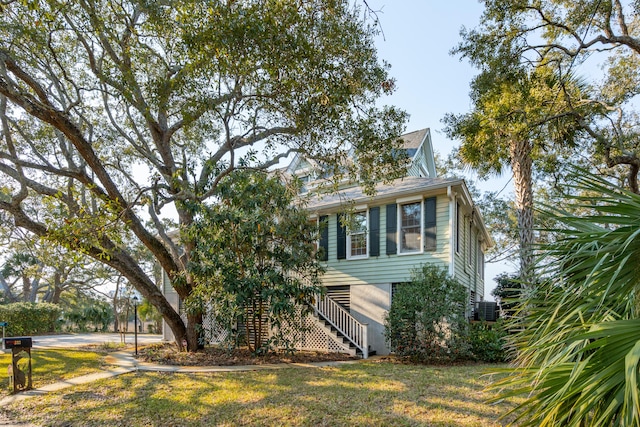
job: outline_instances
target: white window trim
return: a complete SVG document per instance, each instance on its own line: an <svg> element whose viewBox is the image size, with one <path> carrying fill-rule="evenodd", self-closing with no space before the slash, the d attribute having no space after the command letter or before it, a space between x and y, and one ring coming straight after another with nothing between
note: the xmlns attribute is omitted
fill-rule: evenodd
<svg viewBox="0 0 640 427"><path fill-rule="evenodd" d="M411 202L414 202L423 201L423 196L419 195L417 196L413 196L401 198L396 199L396 203L399 205L400 204L407 204Z"/></svg>
<svg viewBox="0 0 640 427"><path fill-rule="evenodd" d="M397 255L402 256L421 254L424 253L424 224L425 206L423 196L417 197L410 197L402 199L398 199L397 204L397 228L396 232L397 240ZM402 206L415 203L420 201L420 207L421 211L420 216L420 232L421 240L420 249L416 251L402 251Z"/></svg>
<svg viewBox="0 0 640 427"><path fill-rule="evenodd" d="M366 216L366 225L364 233L366 240L366 253L363 255L351 255L351 231L347 229L346 244L346 250L347 260L354 260L365 259L369 258L370 248L370 235L369 231L370 225L370 221L369 210L366 205L361 205L354 208L353 214L364 212Z"/></svg>
<svg viewBox="0 0 640 427"><path fill-rule="evenodd" d="M477 271L480 280L484 283L485 277L485 268L484 255L485 257L484 251L480 245L479 243L478 250L479 250L478 255L477 264L478 262Z"/></svg>
<svg viewBox="0 0 640 427"><path fill-rule="evenodd" d="M473 267L473 260L474 252L473 254L474 244L474 240L473 225L470 220L469 223L469 235L467 241L468 241L469 251L467 255L467 264L468 266L472 271Z"/></svg>
<svg viewBox="0 0 640 427"><path fill-rule="evenodd" d="M459 217L461 213L461 209L460 203L456 197L454 204L454 234L455 246L453 249L456 254L460 255L463 249L461 240L464 241L464 237L461 232L461 221L463 226L462 233L464 230L464 218Z"/></svg>

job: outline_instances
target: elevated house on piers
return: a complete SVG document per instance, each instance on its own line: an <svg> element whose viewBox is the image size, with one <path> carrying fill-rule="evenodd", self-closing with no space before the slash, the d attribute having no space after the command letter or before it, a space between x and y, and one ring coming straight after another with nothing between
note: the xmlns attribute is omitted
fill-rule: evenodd
<svg viewBox="0 0 640 427"><path fill-rule="evenodd" d="M314 189L323 178L322 168L298 155L293 159L286 172L301 179L310 198L307 207L311 220L318 222L321 232L319 243L327 270L322 280L327 289L327 296L316 301L315 314L306 320L306 332L297 337L297 346L302 349L337 351L360 355L365 358L372 353L388 354L389 349L384 336L384 318L390 307L395 290L410 280L412 271L428 263L443 267L468 289L468 316L472 316L475 305L484 298L484 253L492 244L492 240L472 199L464 180L437 177L429 128L402 135L404 149L410 159L405 176L388 183L376 185L375 196L367 196L357 182L344 183L338 193L314 195ZM162 289L177 309L180 303L175 293L165 279ZM172 339L170 331L166 326L164 332L165 339ZM218 331L210 336L224 335L224 331ZM350 204L347 211L344 206L346 200Z"/></svg>

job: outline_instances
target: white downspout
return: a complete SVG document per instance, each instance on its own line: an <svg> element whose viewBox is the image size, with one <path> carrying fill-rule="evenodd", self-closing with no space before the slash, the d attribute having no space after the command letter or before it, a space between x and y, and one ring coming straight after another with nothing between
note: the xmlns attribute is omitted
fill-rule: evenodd
<svg viewBox="0 0 640 427"><path fill-rule="evenodd" d="M447 195L449 199L449 219L450 241L450 252L449 275L454 278L455 272L455 235L456 237L455 222L456 194L452 191L452 187L448 185L447 190Z"/></svg>

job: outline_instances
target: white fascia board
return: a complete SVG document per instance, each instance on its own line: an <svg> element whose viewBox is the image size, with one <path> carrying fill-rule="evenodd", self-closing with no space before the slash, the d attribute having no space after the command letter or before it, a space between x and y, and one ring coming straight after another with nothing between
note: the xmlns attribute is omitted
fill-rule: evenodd
<svg viewBox="0 0 640 427"><path fill-rule="evenodd" d="M492 247L495 243L493 239L487 229L484 223L481 212L476 206L472 198L467 186L465 182L463 181L461 186L460 199L464 202L465 206L469 206L472 213L475 212L476 224L477 229L481 232L483 236L483 240L488 247Z"/></svg>
<svg viewBox="0 0 640 427"><path fill-rule="evenodd" d="M381 196L379 193L373 196L362 195L354 198L344 197L337 197L337 200L326 203L327 204L320 203L315 206L312 204L307 208L310 212L325 213L329 213L337 211L345 204L350 203L357 205L362 204L373 204L380 205L390 203L396 203L396 200L405 197L416 196L425 196L430 194L443 193L448 187L452 186L456 187L461 185L464 181L460 179L444 181L420 187L410 187L395 191L390 191ZM334 197L331 194L327 197ZM344 194L341 190L339 193Z"/></svg>
<svg viewBox="0 0 640 427"><path fill-rule="evenodd" d="M422 144L421 147L424 153L425 158L425 162L429 173L429 177L433 178L437 177L437 173L435 163L435 155L433 149L431 137L430 128L428 128L425 137L425 139Z"/></svg>

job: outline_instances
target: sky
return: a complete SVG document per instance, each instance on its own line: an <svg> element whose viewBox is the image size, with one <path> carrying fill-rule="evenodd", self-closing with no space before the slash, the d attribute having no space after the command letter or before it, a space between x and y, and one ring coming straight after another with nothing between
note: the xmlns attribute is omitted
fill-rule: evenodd
<svg viewBox="0 0 640 427"><path fill-rule="evenodd" d="M390 104L402 108L410 114L407 132L429 127L430 129L435 152L444 158L460 143L448 139L442 130L444 126L441 119L448 113L464 113L470 111L469 82L478 73L469 63L448 53L461 41L460 31L463 26L469 29L477 26L484 7L476 0L450 0L446 1L426 0L366 0L371 9L377 11L383 34L376 39L379 58L391 63L390 75L396 79L396 92L383 100L385 104ZM485 300L494 300L490 293L495 286L494 277L501 273L515 271L515 266L505 263L487 264L485 272ZM507 185L506 192L513 191L508 183L511 175L507 171L507 175L486 181L479 181L471 173L467 179L474 180L480 189L486 191L498 191Z"/></svg>

